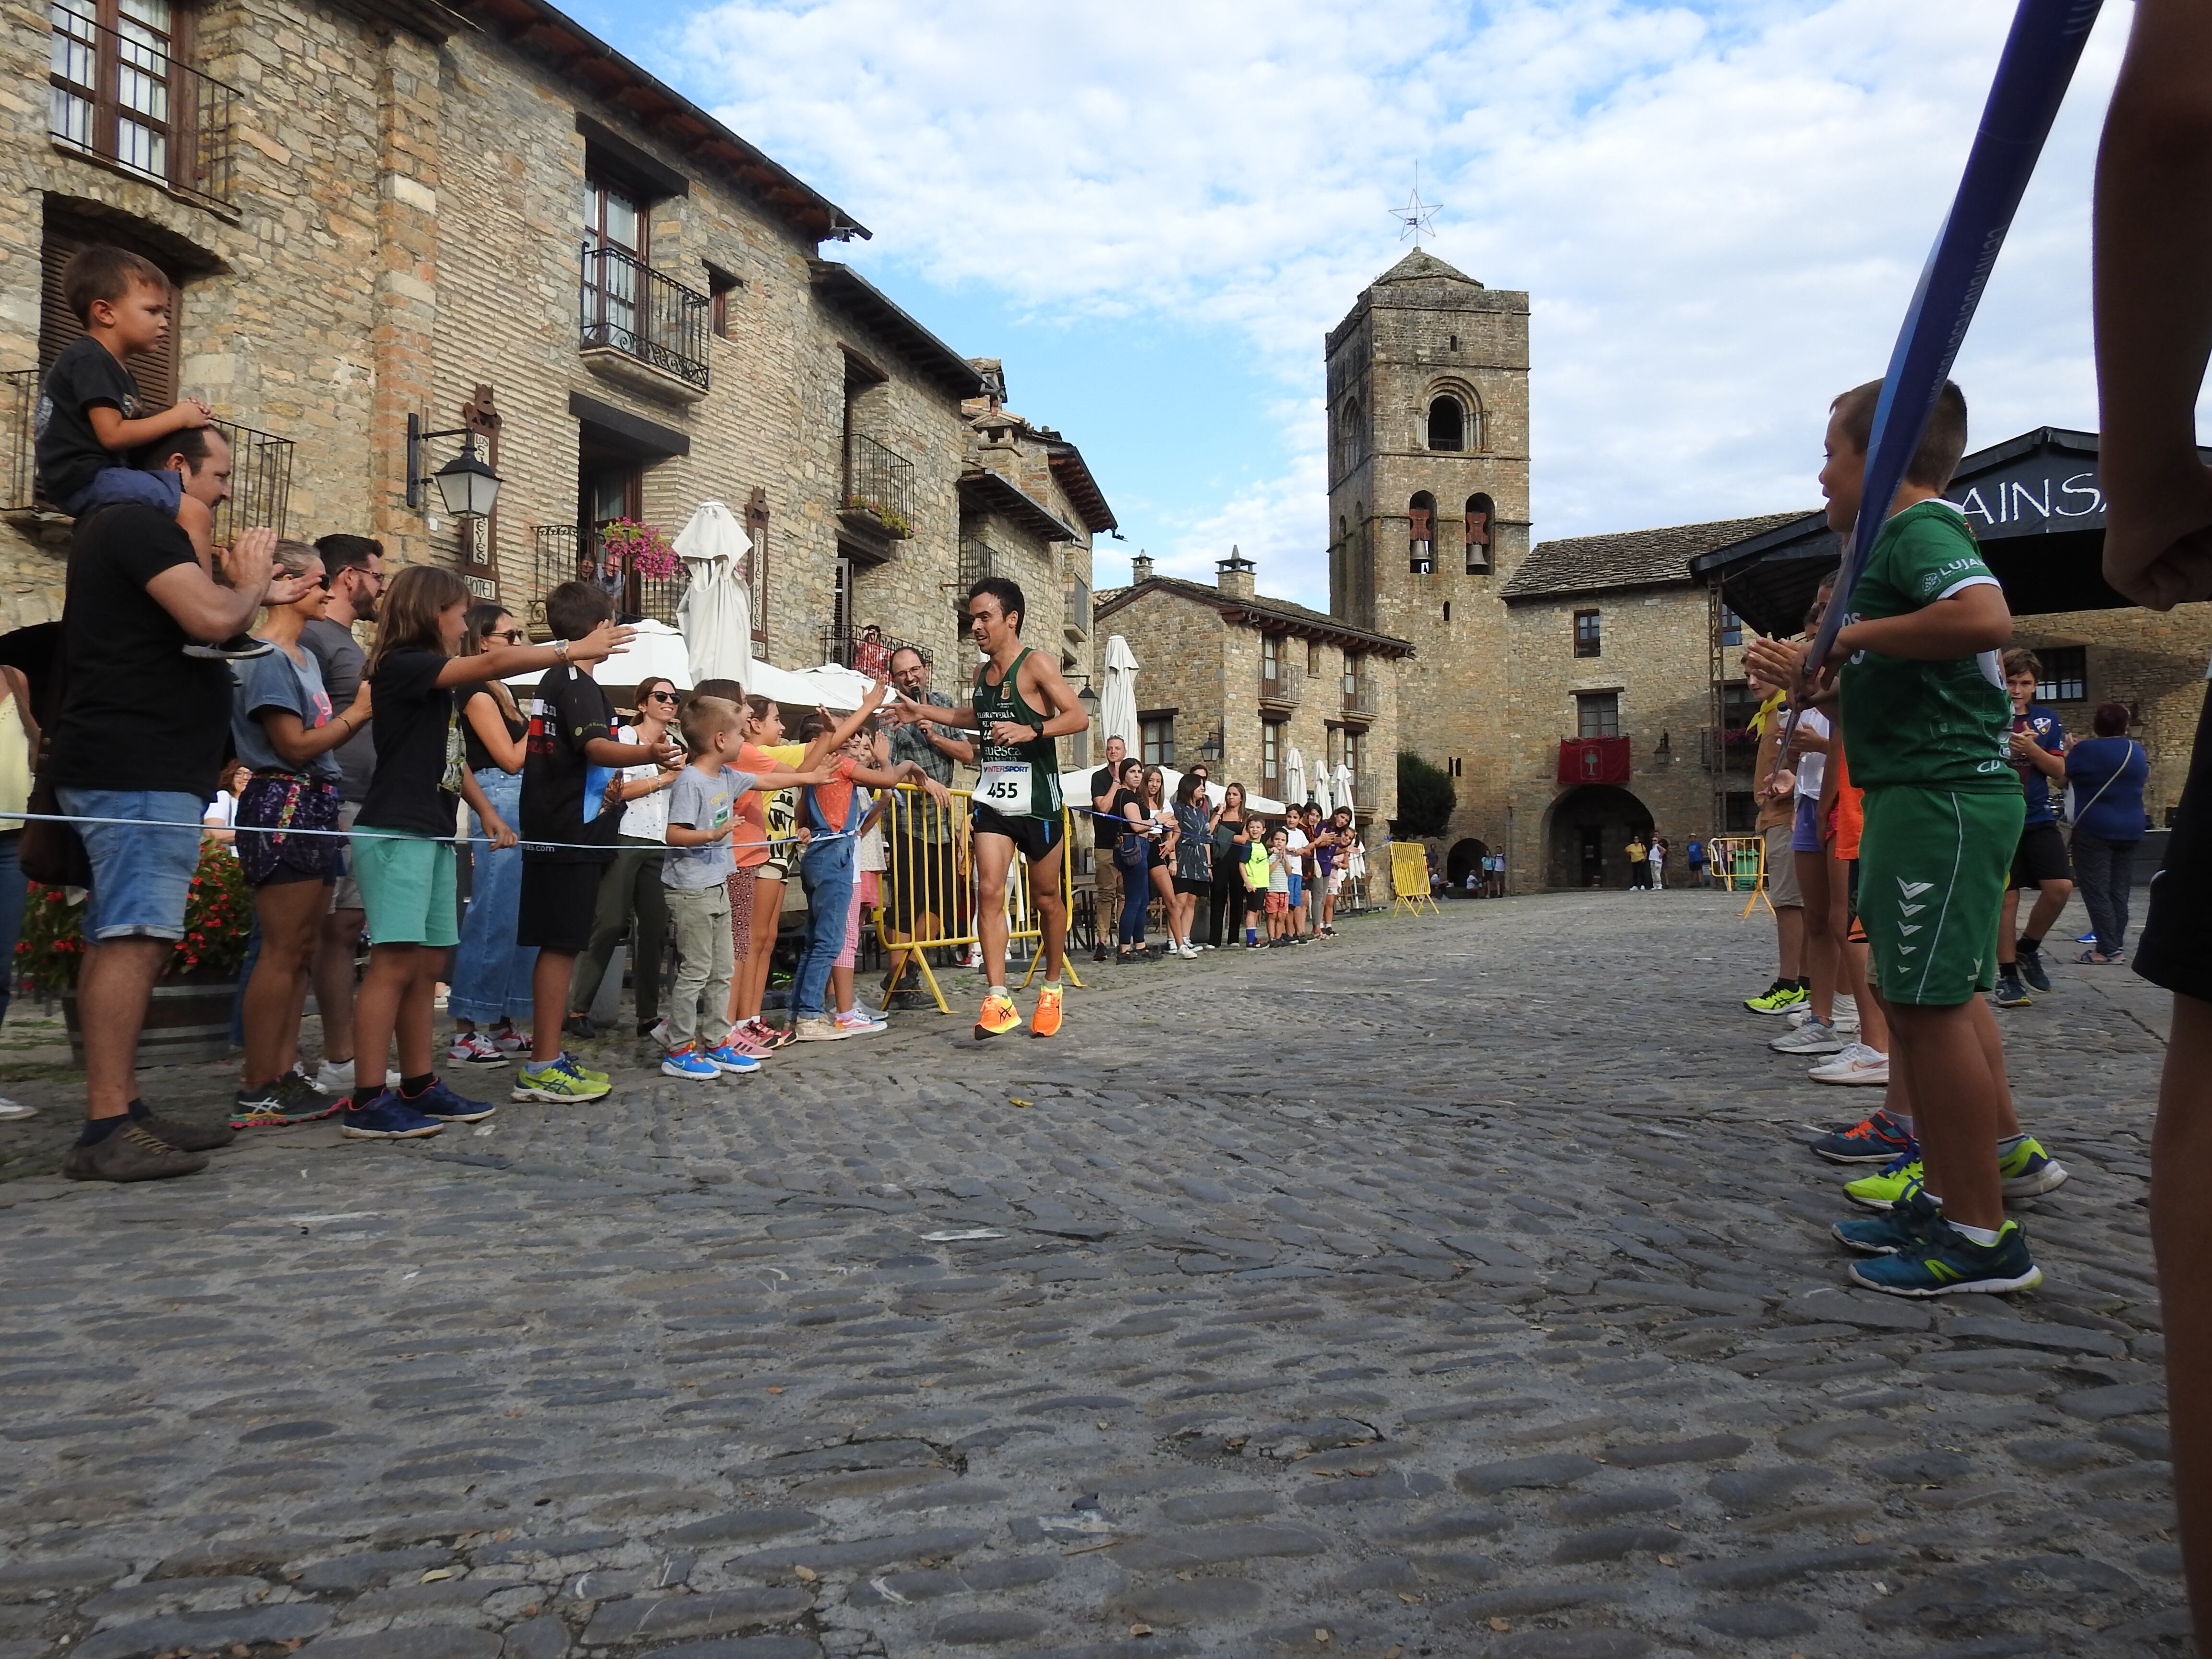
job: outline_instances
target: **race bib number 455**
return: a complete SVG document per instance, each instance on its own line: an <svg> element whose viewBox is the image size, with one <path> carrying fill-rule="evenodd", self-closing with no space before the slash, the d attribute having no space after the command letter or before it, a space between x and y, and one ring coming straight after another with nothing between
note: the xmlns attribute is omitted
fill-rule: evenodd
<svg viewBox="0 0 2212 1659"><path fill-rule="evenodd" d="M1004 816L1020 817L1031 815L1032 769L1029 763L984 762L981 768L981 775L974 794L975 801Z"/></svg>

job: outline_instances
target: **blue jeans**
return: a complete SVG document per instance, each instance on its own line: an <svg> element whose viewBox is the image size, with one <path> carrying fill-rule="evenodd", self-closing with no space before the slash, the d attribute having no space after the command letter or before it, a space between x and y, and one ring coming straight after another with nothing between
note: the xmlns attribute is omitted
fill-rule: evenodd
<svg viewBox="0 0 2212 1659"><path fill-rule="evenodd" d="M26 909L27 882L21 872L18 857L21 830L0 834L0 1019L3 1019L11 997L14 959Z"/></svg>
<svg viewBox="0 0 2212 1659"><path fill-rule="evenodd" d="M170 471L150 472L120 466L102 469L88 485L59 504L64 512L77 517L93 508L113 504L133 503L146 505L173 515L178 511L182 494L183 474Z"/></svg>
<svg viewBox="0 0 2212 1659"><path fill-rule="evenodd" d="M523 856L520 847L496 851L480 842L471 844L472 882L453 963L447 1011L457 1020L479 1024L532 1018L532 982L538 950L515 943ZM477 769L473 775L494 810L510 824L520 823L520 777L495 766ZM471 814L475 835L485 835L481 820Z"/></svg>
<svg viewBox="0 0 2212 1659"><path fill-rule="evenodd" d="M1140 868L1133 872L1117 866L1123 884L1123 903L1119 927L1118 943L1122 945L1141 945L1145 939L1147 911L1152 893L1149 868Z"/></svg>
<svg viewBox="0 0 2212 1659"><path fill-rule="evenodd" d="M64 814L132 820L137 823L86 823L76 826L91 865L93 884L84 921L85 936L95 943L128 936L181 940L190 884L200 860L200 821L206 802L190 793L60 787L56 792ZM174 827L149 828L149 823Z"/></svg>
<svg viewBox="0 0 2212 1659"><path fill-rule="evenodd" d="M854 881L854 842L847 836L808 843L799 866L808 908L800 960L793 982L792 1006L794 1018L826 1016L826 994L831 970L842 951Z"/></svg>

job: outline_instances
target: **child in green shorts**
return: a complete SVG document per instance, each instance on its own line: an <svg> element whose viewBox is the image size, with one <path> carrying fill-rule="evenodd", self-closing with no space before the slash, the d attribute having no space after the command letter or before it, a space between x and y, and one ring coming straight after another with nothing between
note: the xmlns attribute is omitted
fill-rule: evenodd
<svg viewBox="0 0 2212 1659"><path fill-rule="evenodd" d="M376 640L365 665L377 766L350 842L372 951L357 1000L356 1087L338 1114L343 1135L364 1139L409 1139L436 1134L447 1121L477 1122L495 1109L453 1094L432 1073L432 1017L435 985L449 948L458 941L454 829L458 800L465 799L500 847L514 845L514 833L493 811L465 763L453 688L607 657L629 638L629 630L603 623L586 637L544 647L503 647L459 656L471 592L458 575L441 568L418 564L398 573L380 600ZM396 1089L385 1088L386 1054L396 1035L402 1073Z"/></svg>
<svg viewBox="0 0 2212 1659"><path fill-rule="evenodd" d="M1865 791L1859 878L1860 913L1871 947L1870 973L1892 1022L1892 1066L1905 1070L1925 1172L1923 1186L1879 1218L1843 1224L1838 1236L1870 1256L1850 1273L1865 1287L1912 1297L2025 1289L2041 1281L2019 1225L2003 1215L1998 1137L2005 1127L2002 1056L1978 1000L1993 984L1999 911L2025 808L2006 745L2010 709L1996 656L2013 632L2008 606L1959 510L1940 498L1966 448L1966 403L1948 382L1857 582L1828 660L1839 672L1841 723L1854 784ZM1831 526L1848 536L1858 516L1873 416L1881 386L1875 381L1846 392L1832 404L1821 480ZM1786 678L1796 669L1790 647L1761 641L1752 648Z"/></svg>

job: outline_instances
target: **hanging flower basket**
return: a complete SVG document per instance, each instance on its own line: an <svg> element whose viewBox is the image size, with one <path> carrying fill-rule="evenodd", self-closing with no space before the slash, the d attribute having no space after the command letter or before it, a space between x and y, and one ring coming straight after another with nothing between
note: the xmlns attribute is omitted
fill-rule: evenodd
<svg viewBox="0 0 2212 1659"><path fill-rule="evenodd" d="M599 527L598 536L602 563L609 568L635 573L648 580L668 580L683 574L684 564L665 537L655 528L625 519L617 519Z"/></svg>

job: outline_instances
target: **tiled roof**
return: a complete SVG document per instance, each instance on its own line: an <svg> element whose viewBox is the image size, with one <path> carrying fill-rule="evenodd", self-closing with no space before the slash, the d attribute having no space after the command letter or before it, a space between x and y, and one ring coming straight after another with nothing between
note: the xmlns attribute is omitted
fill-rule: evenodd
<svg viewBox="0 0 2212 1659"><path fill-rule="evenodd" d="M1693 556L1796 520L1805 515L1796 512L1546 542L1537 544L1500 592L1504 600L1575 593L1613 588L1690 581L1689 562Z"/></svg>
<svg viewBox="0 0 2212 1659"><path fill-rule="evenodd" d="M1160 592L1208 605L1231 619L1264 628L1272 623L1294 633L1319 634L1354 642L1385 655L1412 656L1414 650L1410 641L1356 627L1344 619L1290 602L1261 595L1249 599L1222 592L1218 586L1176 578L1155 576L1133 586L1098 592L1094 597L1094 622L1102 621L1142 593Z"/></svg>

